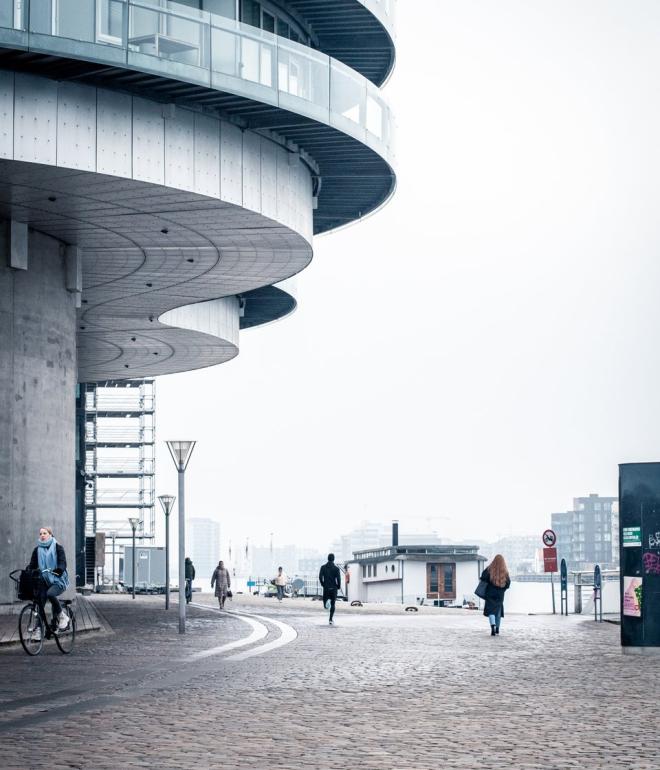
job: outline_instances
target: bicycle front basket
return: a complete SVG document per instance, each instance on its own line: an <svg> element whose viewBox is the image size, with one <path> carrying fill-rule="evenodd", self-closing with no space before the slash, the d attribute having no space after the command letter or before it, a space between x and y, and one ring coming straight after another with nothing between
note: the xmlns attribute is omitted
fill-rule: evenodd
<svg viewBox="0 0 660 770"><path fill-rule="evenodd" d="M17 585L17 591L18 599L30 601L34 598L34 579L30 570L22 570L20 573Z"/></svg>

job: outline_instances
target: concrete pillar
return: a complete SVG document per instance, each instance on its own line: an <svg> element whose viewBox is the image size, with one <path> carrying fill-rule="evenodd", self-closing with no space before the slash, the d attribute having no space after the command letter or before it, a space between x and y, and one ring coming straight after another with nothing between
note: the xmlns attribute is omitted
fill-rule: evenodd
<svg viewBox="0 0 660 770"><path fill-rule="evenodd" d="M57 540L65 547L71 580L75 585L75 389L77 377L75 293L67 290L66 262L63 245L53 238L30 230L27 236L27 259L17 260L12 226L0 222L0 604L13 599L13 585L7 576L10 570L26 566L37 539L38 528L45 525L52 526Z"/></svg>

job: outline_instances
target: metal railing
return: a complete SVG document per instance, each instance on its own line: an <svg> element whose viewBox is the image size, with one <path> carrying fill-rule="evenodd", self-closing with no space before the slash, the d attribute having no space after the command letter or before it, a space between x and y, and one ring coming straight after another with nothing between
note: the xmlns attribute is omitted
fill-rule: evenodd
<svg viewBox="0 0 660 770"><path fill-rule="evenodd" d="M393 157L393 123L390 109L377 88L366 78L337 60L311 48L238 21L164 0L81 0L75 3L58 0L0 0L0 42L6 46L64 55L71 53L77 58L97 61L162 75L230 92L299 113L333 126L370 146L387 159ZM372 4L382 4L387 0L372 0Z"/></svg>

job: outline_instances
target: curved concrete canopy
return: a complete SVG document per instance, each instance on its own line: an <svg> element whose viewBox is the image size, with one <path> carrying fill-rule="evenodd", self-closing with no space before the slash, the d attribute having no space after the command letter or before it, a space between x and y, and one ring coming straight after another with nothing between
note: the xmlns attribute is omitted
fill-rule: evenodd
<svg viewBox="0 0 660 770"><path fill-rule="evenodd" d="M82 381L116 377L158 375L220 363L236 355L240 305L234 298L218 305L222 310L210 325L173 329L157 319L170 309L249 292L285 279L303 269L311 258L311 177L301 160L266 138L214 119L178 110L176 119L164 120L160 106L133 97L98 91L90 86L62 84L31 76L2 73L0 95L12 120L0 146L0 216L22 222L82 251L82 297L78 320L79 374ZM266 291L251 295L247 324L272 320L285 312ZM114 175L99 172L112 168Z"/></svg>

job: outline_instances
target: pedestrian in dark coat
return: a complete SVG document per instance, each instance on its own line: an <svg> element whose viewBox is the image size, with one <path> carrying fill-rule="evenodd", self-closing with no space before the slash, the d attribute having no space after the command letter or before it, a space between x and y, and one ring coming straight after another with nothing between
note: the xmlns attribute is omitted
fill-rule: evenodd
<svg viewBox="0 0 660 770"><path fill-rule="evenodd" d="M489 566L482 572L481 580L487 583L484 612L483 614L489 618L492 636L499 635L501 620L504 615L504 596L510 585L510 578L506 564L502 555L498 554L493 559Z"/></svg>
<svg viewBox="0 0 660 770"><path fill-rule="evenodd" d="M224 609L224 605L231 585L231 579L229 574L229 570L224 567L224 563L221 559L218 564L218 567L215 569L211 579L211 587L215 587L215 595L218 600L220 609Z"/></svg>
<svg viewBox="0 0 660 770"><path fill-rule="evenodd" d="M329 612L329 624L334 625L334 617L337 595L338 591L341 586L340 570L335 564L335 556L331 552L328 556L328 561L320 568L319 577L319 581L323 590L322 600L325 607Z"/></svg>

